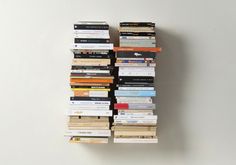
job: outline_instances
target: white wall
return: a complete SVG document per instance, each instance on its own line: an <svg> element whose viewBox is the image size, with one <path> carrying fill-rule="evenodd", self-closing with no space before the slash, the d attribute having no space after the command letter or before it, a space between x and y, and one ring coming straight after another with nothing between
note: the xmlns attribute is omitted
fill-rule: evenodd
<svg viewBox="0 0 236 165"><path fill-rule="evenodd" d="M0 0L0 70L1 74L0 97L1 101L0 116L0 165L50 165L54 164L59 165L71 164L88 165L128 165L132 164L139 165L145 164L152 165L156 164L167 165L231 165L236 164L235 155L236 142L235 123L236 108L235 104L236 80L235 76L236 68L235 44L236 14L235 8L236 2L232 0L217 1L213 0L121 0L117 1L105 0L36 0ZM118 26L119 21L151 21L156 22L159 29L158 37L164 50L160 57L158 73L159 105L158 113L160 118L159 123L160 143L156 145L123 145L119 144L99 145L85 145L69 144L63 136L66 124L65 114L68 107L69 89L69 72L72 55L69 50L72 39L72 24L79 20L105 20L114 28Z"/></svg>

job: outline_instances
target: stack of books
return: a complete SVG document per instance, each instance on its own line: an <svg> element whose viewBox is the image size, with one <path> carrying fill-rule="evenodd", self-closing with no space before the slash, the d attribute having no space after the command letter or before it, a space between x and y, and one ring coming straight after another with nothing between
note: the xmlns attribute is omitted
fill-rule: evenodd
<svg viewBox="0 0 236 165"><path fill-rule="evenodd" d="M109 121L109 117L112 116L111 104L111 100L109 92L111 89L110 87L113 82L114 77L113 74L113 67L111 66L111 62L113 45L110 41L109 26L106 22L92 22L82 21L74 24L74 43L72 49L74 56L72 63L70 79L70 83L73 95L70 99L70 109L68 113L69 118L67 136L69 136L71 142L80 143L108 143L108 138L111 134Z"/></svg>
<svg viewBox="0 0 236 165"><path fill-rule="evenodd" d="M117 115L113 115L114 121L112 129L114 132L114 143L157 143L158 141L156 131L157 117L153 111L156 107L152 98L156 96L156 91L154 85L156 58L156 53L161 49L156 47L155 28L155 23L149 22L121 22L119 30L120 36L120 47L113 48L116 52L116 61L115 66L119 67L118 70L118 79L117 90L115 90L116 102L117 102L113 107L118 110Z"/></svg>

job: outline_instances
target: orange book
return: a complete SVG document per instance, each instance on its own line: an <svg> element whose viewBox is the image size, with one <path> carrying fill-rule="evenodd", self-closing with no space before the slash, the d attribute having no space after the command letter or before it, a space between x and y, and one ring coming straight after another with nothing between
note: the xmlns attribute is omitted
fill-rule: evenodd
<svg viewBox="0 0 236 165"><path fill-rule="evenodd" d="M113 79L108 79L94 78L71 78L70 81L72 83L113 83Z"/></svg>
<svg viewBox="0 0 236 165"><path fill-rule="evenodd" d="M162 49L159 47L151 48L153 47L115 47L114 46L113 51L117 51L115 52L120 51L133 51L148 52L161 52Z"/></svg>

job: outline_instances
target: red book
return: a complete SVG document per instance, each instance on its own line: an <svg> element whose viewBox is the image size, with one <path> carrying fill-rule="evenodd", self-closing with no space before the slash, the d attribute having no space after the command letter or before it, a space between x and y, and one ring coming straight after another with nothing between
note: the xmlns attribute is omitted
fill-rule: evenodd
<svg viewBox="0 0 236 165"><path fill-rule="evenodd" d="M116 103L118 104L114 104L114 108L117 109L128 109L128 107L129 107L127 103Z"/></svg>

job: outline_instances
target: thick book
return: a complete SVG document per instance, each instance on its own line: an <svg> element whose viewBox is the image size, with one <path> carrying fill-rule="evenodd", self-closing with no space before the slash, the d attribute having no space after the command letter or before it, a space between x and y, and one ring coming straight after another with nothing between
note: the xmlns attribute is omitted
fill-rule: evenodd
<svg viewBox="0 0 236 165"><path fill-rule="evenodd" d="M129 91L119 90L115 90L115 96L132 97L155 97L156 95L156 91Z"/></svg>
<svg viewBox="0 0 236 165"><path fill-rule="evenodd" d="M117 104L118 103L152 103L152 98L150 97L116 97Z"/></svg>

